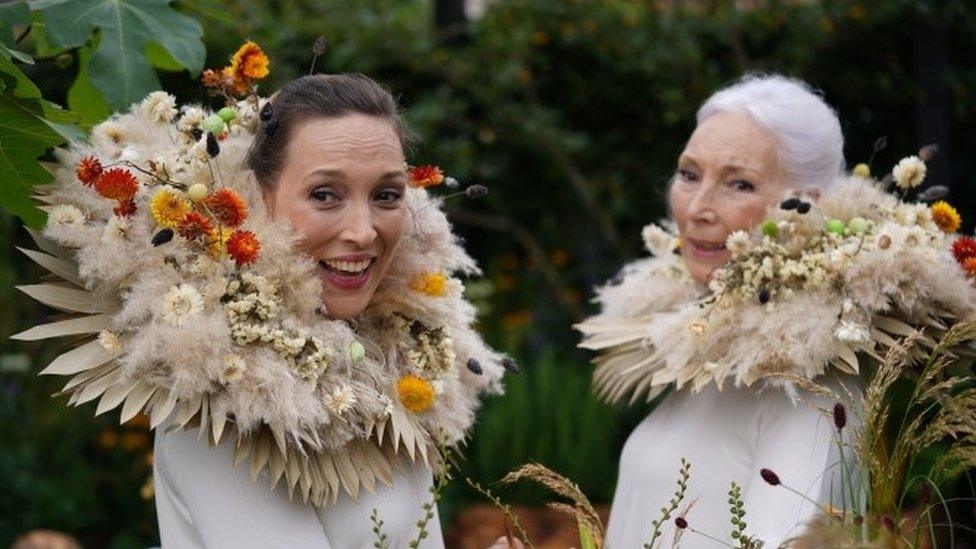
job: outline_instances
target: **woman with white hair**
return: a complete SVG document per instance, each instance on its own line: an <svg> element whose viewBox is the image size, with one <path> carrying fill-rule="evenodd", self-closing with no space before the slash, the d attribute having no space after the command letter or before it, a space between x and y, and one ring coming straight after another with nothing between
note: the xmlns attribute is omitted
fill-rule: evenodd
<svg viewBox="0 0 976 549"><path fill-rule="evenodd" d="M631 434L621 455L619 479L608 526L606 545L613 548L641 547L655 537L666 544L679 532L682 547L716 547L735 542L729 491L734 481L746 515L744 532L774 547L800 530L796 528L818 510L814 502L841 504L836 429L816 408L795 401L795 396L754 383L764 376L754 371L744 375L743 364L713 361L687 366L705 338L725 336L708 325L719 316L705 297L721 283L712 276L731 260L730 235L743 234L759 226L771 210L785 200L795 209L809 210L816 198L843 172L843 135L835 112L805 82L776 75L750 75L711 96L697 112L697 126L680 155L668 195L674 233L650 225L643 236L656 256L627 266L616 281L598 290L603 312L578 327L586 336L582 347L606 351L597 359L596 386L602 395L613 401L632 391L635 398L647 391L649 400L673 383L676 387ZM656 311L673 310L686 303L697 304L663 329L649 327L648 318ZM769 484L759 472L767 467L808 499ZM685 459L690 465L689 480L676 484ZM680 337L691 334L685 341L667 330L681 322ZM826 408L831 405L804 394L800 397ZM757 306L763 309L770 296L759 293ZM646 372L644 378L627 374Z"/></svg>

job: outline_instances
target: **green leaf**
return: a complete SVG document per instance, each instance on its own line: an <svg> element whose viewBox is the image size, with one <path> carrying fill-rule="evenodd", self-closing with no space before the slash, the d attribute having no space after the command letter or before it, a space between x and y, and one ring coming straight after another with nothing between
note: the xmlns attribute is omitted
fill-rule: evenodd
<svg viewBox="0 0 976 549"><path fill-rule="evenodd" d="M30 8L26 2L14 2L8 3L0 4L0 44L4 44L8 46L14 46L15 34L15 27L30 25Z"/></svg>
<svg viewBox="0 0 976 549"><path fill-rule="evenodd" d="M43 99L39 90L0 49L0 82L4 83L0 98L0 204L23 219L27 225L38 228L43 224L45 216L33 203L30 197L31 187L48 182L53 178L36 160L51 147L62 143L74 134L69 125L76 119L74 115Z"/></svg>
<svg viewBox="0 0 976 549"><path fill-rule="evenodd" d="M102 93L92 85L88 75L88 68L92 50L87 46L83 46L78 49L78 76L68 91L67 98L68 107L80 116L81 123L86 126L91 126L108 117L111 110Z"/></svg>
<svg viewBox="0 0 976 549"><path fill-rule="evenodd" d="M178 71L184 68L177 60L172 57L166 49L156 42L150 42L146 44L145 53L146 58L152 66L158 69L169 71Z"/></svg>
<svg viewBox="0 0 976 549"><path fill-rule="evenodd" d="M24 52L17 50L11 49L4 45L0 43L0 52L2 52L8 57L12 57L23 63L33 65L35 61L30 55Z"/></svg>
<svg viewBox="0 0 976 549"><path fill-rule="evenodd" d="M174 61L195 74L202 70L205 59L205 49L201 39L203 32L201 25L194 19L175 10L170 6L171 0L71 0L49 7L43 13L46 34L54 47L79 47L88 41L93 31L100 30L100 41L90 60L88 70L91 84L103 93L111 108L121 109L159 88L158 78L145 54L147 44L155 42L165 49Z"/></svg>

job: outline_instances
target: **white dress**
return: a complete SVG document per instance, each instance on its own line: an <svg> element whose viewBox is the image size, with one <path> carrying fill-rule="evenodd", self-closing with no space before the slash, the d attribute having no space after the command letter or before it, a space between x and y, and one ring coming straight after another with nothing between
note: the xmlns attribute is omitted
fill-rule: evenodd
<svg viewBox="0 0 976 549"><path fill-rule="evenodd" d="M727 386L719 392L712 383L696 395L686 389L672 393L637 427L626 442L621 456L619 477L607 529L607 549L640 548L651 539L652 521L661 517L661 508L668 505L675 491L682 456L691 462L690 477L685 498L677 511L694 502L685 517L690 527L734 545L728 491L733 480L741 487L747 534L760 538L767 547L777 547L781 542L800 533L804 522L818 512L812 504L781 486L771 486L760 477L761 468L774 470L782 482L820 503L842 508L839 457L834 424L810 403L829 410L835 403L811 396L794 405L781 388L760 392ZM680 540L682 549L728 547L686 530ZM665 526L660 547L671 548L675 530L673 514Z"/></svg>
<svg viewBox="0 0 976 549"><path fill-rule="evenodd" d="M155 495L162 549L224 548L355 549L372 547L375 540L370 514L377 508L391 549L405 548L418 532L416 524L423 514L422 505L431 500L432 475L421 463L411 464L405 460L394 476L394 486L378 485L374 494L362 492L357 503L345 494L340 495L336 503L319 508L289 499L285 482L280 482L273 491L269 489L270 480L265 472L255 481L251 480L248 461L233 467L233 441L228 438L216 448L197 438L198 430L165 432L161 429L156 431L154 450ZM428 537L420 544L423 548L442 549L444 545L437 514L427 525Z"/></svg>

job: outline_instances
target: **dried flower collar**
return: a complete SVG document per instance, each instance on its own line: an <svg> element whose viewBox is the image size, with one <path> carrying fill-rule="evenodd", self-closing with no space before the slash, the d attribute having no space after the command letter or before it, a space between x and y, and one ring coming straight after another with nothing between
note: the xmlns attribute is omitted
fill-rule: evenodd
<svg viewBox="0 0 976 549"><path fill-rule="evenodd" d="M216 444L234 432L237 460L249 459L253 476L267 469L274 484L284 477L291 491L318 504L390 481L395 454L404 448L409 456L427 461L435 445L455 445L466 435L482 392L500 392L500 374L512 363L490 349L471 328L475 309L464 300L458 274L477 274L477 267L457 242L437 200L424 189L447 182L437 167L414 168L405 200L413 218L372 304L354 323L326 319L321 313L321 288L314 261L295 250L296 233L268 218L257 182L242 162L260 124L271 112L265 99L256 96L254 82L267 74L267 59L255 43L243 46L226 69L206 72L203 82L229 103L215 113L193 105L178 109L171 95L156 91L129 112L116 115L92 129L91 142L60 151L55 184L37 190L50 218L42 234L32 233L41 250L25 253L57 276L59 281L20 287L32 297L71 316L16 335L26 340L82 335L87 341L57 358L41 373L71 376L63 391L72 405L98 400L97 414L122 406L122 422L144 411L153 426L198 427ZM485 188L471 185L465 191L469 196L483 194Z"/></svg>
<svg viewBox="0 0 976 549"><path fill-rule="evenodd" d="M732 259L712 276L707 288L692 279L675 249L681 244L676 232L653 224L644 229L644 241L654 257L628 265L617 279L597 291L603 312L577 326L584 336L581 347L601 351L596 358L595 386L600 395L614 402L630 392L633 400L645 394L650 399L671 384L697 391L713 381L720 389L729 378L738 386L750 386L761 380L793 391L795 384L823 375L831 365L841 372L856 374L866 360L878 359L896 340L920 327L927 328L920 344L931 345L950 320L972 316L976 308L972 279L976 274L976 240L955 234L961 224L958 212L943 200L945 187L931 187L918 193L916 202L906 200L925 178L925 160L935 151L925 147L919 155L902 160L889 176L879 182L871 179L868 165L858 165L851 176L839 177L817 202L799 196L788 198L771 210L769 218L753 231L732 233L726 243ZM893 183L899 196L884 190Z"/></svg>

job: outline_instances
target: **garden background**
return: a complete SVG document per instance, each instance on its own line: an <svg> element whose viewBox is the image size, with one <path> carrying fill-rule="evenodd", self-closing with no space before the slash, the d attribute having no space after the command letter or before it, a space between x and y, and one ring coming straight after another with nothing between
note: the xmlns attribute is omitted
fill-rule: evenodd
<svg viewBox="0 0 976 549"><path fill-rule="evenodd" d="M7 337L43 320L47 312L13 287L42 275L15 247L30 244L18 215L34 225L42 220L26 201L27 186L45 180L35 157L161 85L183 102L217 103L199 85L200 68L222 66L243 39L255 39L271 57L271 75L262 85L271 90L309 70L314 38L324 34L329 45L316 70L365 72L397 93L418 143L410 158L413 164L436 163L465 183L488 185L492 192L479 202L449 201L448 211L486 275L466 285L481 309L480 328L493 345L519 358L524 374L508 377L506 396L488 400L467 449L461 475L490 483L523 461L539 461L575 480L594 501L609 502L614 490L617 457L627 435L651 406L610 407L590 395L587 354L576 350L572 323L592 311L592 287L612 276L622 263L641 254L639 228L664 214L663 189L694 122L695 109L711 92L749 70L775 70L803 78L819 88L841 116L849 165L869 159L877 138L886 136L888 146L874 157L872 169L879 174L922 145L937 142L941 149L928 169L932 184L946 184L970 234L976 197L967 179L976 170L976 48L976 6L964 1L847 1L483 0L479 2L451 0L40 0L0 2L0 203L0 289L0 547L35 527L68 531L87 547L142 547L158 543L150 485L152 437L143 421L119 426L111 413L93 420L94 404L75 412L51 397L62 381L35 376L57 353L49 344L12 342ZM461 482L454 482L441 505L445 530L462 509L481 499ZM528 489L500 490L513 501L537 502L539 494ZM972 496L968 483L961 480L947 487L946 498ZM972 502L953 506L955 519L972 523Z"/></svg>

